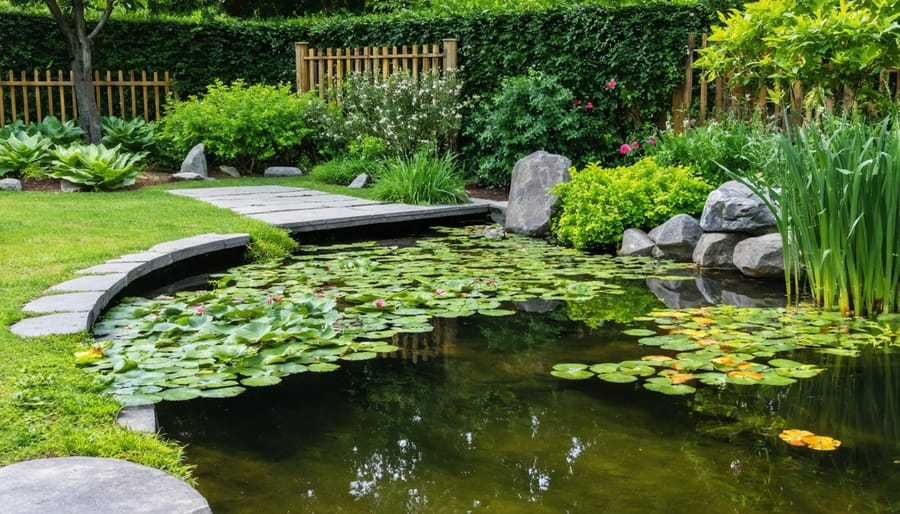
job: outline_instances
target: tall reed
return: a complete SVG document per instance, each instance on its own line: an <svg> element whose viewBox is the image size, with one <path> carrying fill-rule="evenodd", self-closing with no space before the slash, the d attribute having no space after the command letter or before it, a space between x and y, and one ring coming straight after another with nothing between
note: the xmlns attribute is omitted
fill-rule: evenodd
<svg viewBox="0 0 900 514"><path fill-rule="evenodd" d="M798 270L803 269L813 299L826 309L838 309L844 314L869 315L897 312L900 305L900 251L897 232L900 227L900 124L889 118L876 125L831 118L814 125L796 130L782 140L783 165L768 168L762 175L747 179L748 186L769 202L775 213L784 244L786 278L789 294L799 292L803 282Z"/></svg>

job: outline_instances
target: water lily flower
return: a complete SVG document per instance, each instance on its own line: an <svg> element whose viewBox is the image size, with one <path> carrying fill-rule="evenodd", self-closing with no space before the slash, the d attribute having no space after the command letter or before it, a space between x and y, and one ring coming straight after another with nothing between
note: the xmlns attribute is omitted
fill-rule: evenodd
<svg viewBox="0 0 900 514"><path fill-rule="evenodd" d="M446 291L442 289L437 289L435 292L436 296L442 296L447 293L446 292Z"/></svg>
<svg viewBox="0 0 900 514"><path fill-rule="evenodd" d="M617 84L615 80L611 79L610 81L606 83L605 88L607 91L615 89L615 88Z"/></svg>
<svg viewBox="0 0 900 514"><path fill-rule="evenodd" d="M380 298L375 300L373 302L374 306L380 308L384 305L385 301L385 300Z"/></svg>
<svg viewBox="0 0 900 514"><path fill-rule="evenodd" d="M204 314L205 312L204 308L203 307L198 305L199 306L192 306L189 308L193 311L198 314Z"/></svg>
<svg viewBox="0 0 900 514"><path fill-rule="evenodd" d="M621 145L619 150L620 154L625 155L629 153L632 149L627 143Z"/></svg>
<svg viewBox="0 0 900 514"><path fill-rule="evenodd" d="M267 298L266 303L268 304L281 302L282 298L278 296L275 296Z"/></svg>
<svg viewBox="0 0 900 514"><path fill-rule="evenodd" d="M322 298L326 296L324 292L316 292L315 295L318 298Z"/></svg>

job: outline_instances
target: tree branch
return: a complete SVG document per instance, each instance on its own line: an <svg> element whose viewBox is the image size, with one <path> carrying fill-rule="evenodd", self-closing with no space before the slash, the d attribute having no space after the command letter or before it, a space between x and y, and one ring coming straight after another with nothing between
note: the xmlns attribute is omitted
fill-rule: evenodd
<svg viewBox="0 0 900 514"><path fill-rule="evenodd" d="M62 33L68 44L71 53L75 51L77 38L70 25L69 25L56 0L44 0L45 5L47 6L58 25Z"/></svg>
<svg viewBox="0 0 900 514"><path fill-rule="evenodd" d="M101 18L91 33L87 37L88 41L92 41L102 29L108 20L112 12L114 4L114 0L106 0L106 7L103 14Z"/></svg>

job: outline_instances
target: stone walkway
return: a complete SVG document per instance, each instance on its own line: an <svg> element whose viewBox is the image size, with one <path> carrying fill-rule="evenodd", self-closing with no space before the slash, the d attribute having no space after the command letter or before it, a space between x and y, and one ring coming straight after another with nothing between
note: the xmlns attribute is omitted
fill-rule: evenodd
<svg viewBox="0 0 900 514"><path fill-rule="evenodd" d="M155 514L170 513L198 514L211 512L205 499L187 484L161 471L120 460L82 457L67 457L26 461L0 468L0 513L85 513L100 514L126 512ZM277 186L252 186L173 190L168 192L207 202L297 233L429 220L435 223L479 216L502 215L506 204L474 199L472 204L445 206L418 206L385 203L305 189ZM26 304L22 311L39 316L25 318L11 327L13 333L22 337L75 333L90 329L97 318L128 285L152 272L188 259L245 246L250 239L248 234L206 234L160 244L142 252L123 256L77 272L81 276L48 289L45 295ZM135 430L155 431L155 412L152 406L122 409L119 422Z"/></svg>
<svg viewBox="0 0 900 514"><path fill-rule="evenodd" d="M374 225L432 220L436 221L485 215L485 220L493 211L505 209L505 204L475 198L471 204L428 206L386 203L300 188L280 186L248 186L244 187L222 187L170 190L169 193L197 199L276 226L288 229L295 233Z"/></svg>

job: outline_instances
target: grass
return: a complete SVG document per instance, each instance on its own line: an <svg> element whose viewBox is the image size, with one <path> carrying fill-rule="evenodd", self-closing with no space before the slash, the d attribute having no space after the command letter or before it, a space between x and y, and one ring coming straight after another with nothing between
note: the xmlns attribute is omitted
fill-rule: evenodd
<svg viewBox="0 0 900 514"><path fill-rule="evenodd" d="M209 232L250 232L253 254L261 258L281 255L294 244L285 232L262 223L198 201L165 193L166 188L222 186L224 181L215 182L155 186L129 192L67 194L34 192L22 193L0 193L0 219L4 225L0 236L0 343L4 356L0 365L0 465L36 458L77 455L121 458L161 469L188 480L192 473L178 444L162 436L134 433L118 426L114 420L120 405L102 394L90 377L74 366L73 352L91 345L89 333L25 339L11 334L9 326L23 317L21 307L42 294L48 287L75 277L76 271L127 253L142 251L158 243ZM274 184L311 187L337 193L364 195L369 192L336 187L323 187L307 177L288 179L237 179L227 181L227 185Z"/></svg>

